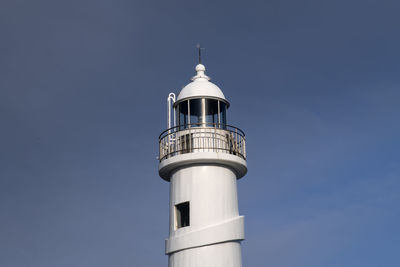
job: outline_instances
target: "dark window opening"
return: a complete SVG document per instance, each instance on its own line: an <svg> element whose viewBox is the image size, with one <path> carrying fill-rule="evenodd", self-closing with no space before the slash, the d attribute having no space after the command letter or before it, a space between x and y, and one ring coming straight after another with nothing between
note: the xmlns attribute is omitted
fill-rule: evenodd
<svg viewBox="0 0 400 267"><path fill-rule="evenodd" d="M221 128L226 129L227 120L226 117L226 113L227 105L225 103L221 102L220 103L220 120Z"/></svg>
<svg viewBox="0 0 400 267"><path fill-rule="evenodd" d="M219 124L218 117L218 102L220 101L213 99L205 99L205 104L206 124L207 127L219 127L218 122Z"/></svg>
<svg viewBox="0 0 400 267"><path fill-rule="evenodd" d="M182 130L186 128L187 128L187 124L189 124L189 118L188 113L189 115L188 106L188 101L183 101L185 102L180 103L177 108L179 116L178 117L178 125L182 127L179 128Z"/></svg>
<svg viewBox="0 0 400 267"><path fill-rule="evenodd" d="M194 99L190 100L190 121L191 127L199 127L203 126L204 120L204 105L203 100L205 99Z"/></svg>
<svg viewBox="0 0 400 267"><path fill-rule="evenodd" d="M190 225L190 213L189 202L186 202L182 203L175 205L176 217L176 224L177 228L185 227Z"/></svg>

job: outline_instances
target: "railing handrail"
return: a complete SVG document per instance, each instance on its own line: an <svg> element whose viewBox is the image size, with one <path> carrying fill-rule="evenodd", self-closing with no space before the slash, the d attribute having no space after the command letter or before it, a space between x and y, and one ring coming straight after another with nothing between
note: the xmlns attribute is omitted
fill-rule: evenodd
<svg viewBox="0 0 400 267"><path fill-rule="evenodd" d="M194 123L186 126L184 129L182 125L173 127L162 132L159 137L159 147L160 151L159 158L160 162L164 159L171 156L199 151L226 151L226 153L237 155L246 160L245 141L245 135L243 131L236 127L224 124L208 123ZM207 127L208 124L214 127Z"/></svg>
<svg viewBox="0 0 400 267"><path fill-rule="evenodd" d="M166 136L177 132L186 130L190 129L209 128L213 128L225 130L232 132L239 131L239 134L244 137L245 137L245 133L239 128L231 125L226 124L214 123L209 123L205 122L207 123L193 123L184 125L180 125L172 127L163 131L159 136L159 140L160 140ZM212 126L207 126L210 125ZM193 126L195 127L190 127Z"/></svg>

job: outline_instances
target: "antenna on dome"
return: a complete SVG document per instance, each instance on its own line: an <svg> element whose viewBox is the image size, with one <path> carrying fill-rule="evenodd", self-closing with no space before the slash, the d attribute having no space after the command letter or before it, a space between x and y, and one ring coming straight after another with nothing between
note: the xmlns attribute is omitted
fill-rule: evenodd
<svg viewBox="0 0 400 267"><path fill-rule="evenodd" d="M200 44L197 44L196 47L198 50L198 61L200 65L201 63L201 50L202 50L206 49L203 47L202 48Z"/></svg>

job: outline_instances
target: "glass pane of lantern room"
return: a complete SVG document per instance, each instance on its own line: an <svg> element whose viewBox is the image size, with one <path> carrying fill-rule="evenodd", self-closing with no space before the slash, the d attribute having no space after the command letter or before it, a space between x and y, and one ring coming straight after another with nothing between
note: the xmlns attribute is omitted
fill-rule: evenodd
<svg viewBox="0 0 400 267"><path fill-rule="evenodd" d="M178 123L180 130L187 128L188 124L188 101L182 101L178 106L178 112L179 114L178 119Z"/></svg>
<svg viewBox="0 0 400 267"><path fill-rule="evenodd" d="M190 126L193 127L197 127L202 126L202 125L204 122L204 118L203 113L204 109L203 102L204 99L193 99L191 100L190 101Z"/></svg>
<svg viewBox="0 0 400 267"><path fill-rule="evenodd" d="M220 127L226 129L227 120L226 117L226 111L227 107L225 103L220 101L219 100L220 106L220 125L221 123Z"/></svg>
<svg viewBox="0 0 400 267"><path fill-rule="evenodd" d="M206 126L209 127L213 127L217 125L218 123L218 100L212 99L205 99L205 106L206 122Z"/></svg>

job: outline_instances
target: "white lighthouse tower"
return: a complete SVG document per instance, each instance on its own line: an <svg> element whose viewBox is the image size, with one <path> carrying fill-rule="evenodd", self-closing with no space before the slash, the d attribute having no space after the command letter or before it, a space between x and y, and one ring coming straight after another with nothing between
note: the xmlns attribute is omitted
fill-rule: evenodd
<svg viewBox="0 0 400 267"><path fill-rule="evenodd" d="M222 92L205 74L205 66L199 63L196 67L197 74L193 77L191 82L182 89L177 98L172 92L168 98L168 128L159 137L160 158L159 169L159 174L162 178L170 183L170 223L169 236L166 241L165 252L169 258L169 267L242 267L240 241L244 239L244 216L239 216L236 181L245 175L247 171L244 133L238 128L228 125L227 120L227 111L229 103Z"/></svg>

